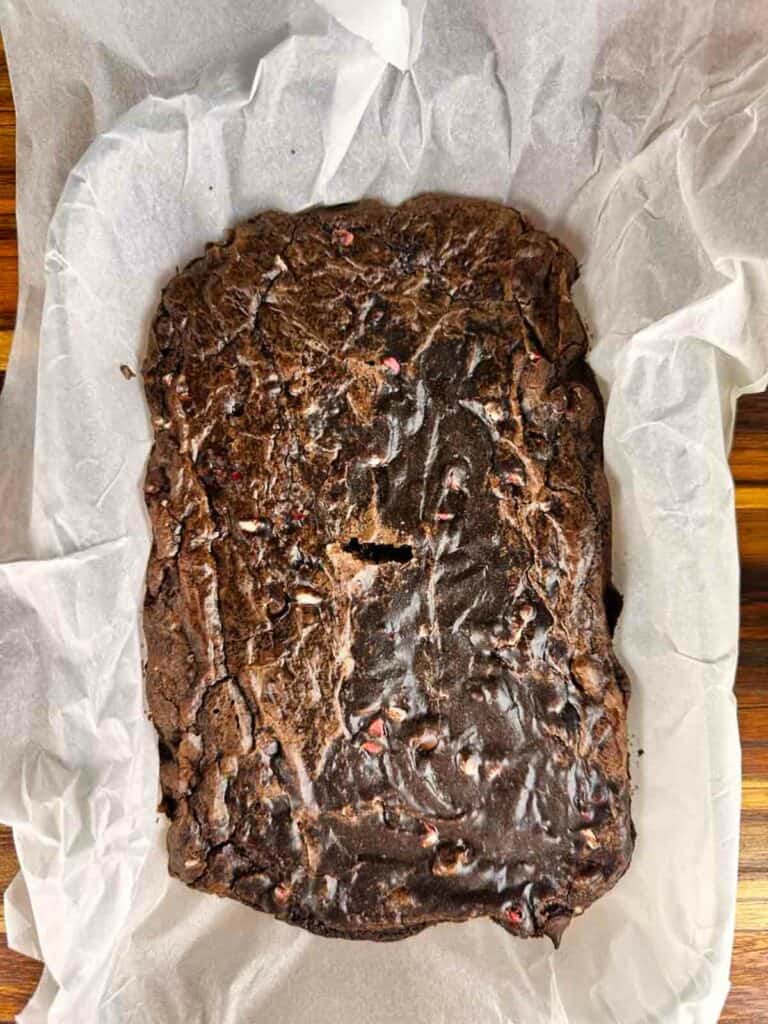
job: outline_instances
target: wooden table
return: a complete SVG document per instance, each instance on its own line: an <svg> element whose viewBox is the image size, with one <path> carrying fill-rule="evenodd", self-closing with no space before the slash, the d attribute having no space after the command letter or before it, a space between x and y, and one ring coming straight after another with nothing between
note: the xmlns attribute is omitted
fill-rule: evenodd
<svg viewBox="0 0 768 1024"><path fill-rule="evenodd" d="M768 1024L768 395L750 396L740 403L731 464L736 484L736 500L742 565L741 624L741 653L736 687L743 752L743 807L737 927L732 973L733 988L721 1020L725 1024ZM0 49L0 387L10 348L16 303L17 283L15 219L14 112L4 55ZM37 984L39 964L6 949L4 918L0 907L0 1024L7 1024L24 1005ZM10 831L0 827L0 893L4 891L17 869Z"/></svg>

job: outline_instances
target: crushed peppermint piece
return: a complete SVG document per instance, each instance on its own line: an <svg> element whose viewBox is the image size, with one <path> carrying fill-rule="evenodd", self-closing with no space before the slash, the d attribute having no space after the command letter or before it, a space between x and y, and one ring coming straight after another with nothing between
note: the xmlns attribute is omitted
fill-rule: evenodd
<svg viewBox="0 0 768 1024"><path fill-rule="evenodd" d="M382 365L392 373L397 374L400 372L401 366L400 362L393 356L387 356L382 361Z"/></svg>
<svg viewBox="0 0 768 1024"><path fill-rule="evenodd" d="M274 887L273 893L275 900L279 903L286 903L290 895L291 891L289 886L283 883L280 883Z"/></svg>
<svg viewBox="0 0 768 1024"><path fill-rule="evenodd" d="M384 746L380 743L372 740L362 743L362 749L371 756L375 756L384 752Z"/></svg>
<svg viewBox="0 0 768 1024"><path fill-rule="evenodd" d="M354 241L354 234L346 228L340 227L334 227L332 234L332 241L336 244L340 245L343 247L348 247L352 245Z"/></svg>
<svg viewBox="0 0 768 1024"><path fill-rule="evenodd" d="M431 822L423 822L424 834L421 840L421 846L424 848L429 848L435 846L439 841L439 832L437 827Z"/></svg>
<svg viewBox="0 0 768 1024"><path fill-rule="evenodd" d="M525 623L532 621L536 616L536 610L531 604L525 604L520 607L519 612L521 620Z"/></svg>

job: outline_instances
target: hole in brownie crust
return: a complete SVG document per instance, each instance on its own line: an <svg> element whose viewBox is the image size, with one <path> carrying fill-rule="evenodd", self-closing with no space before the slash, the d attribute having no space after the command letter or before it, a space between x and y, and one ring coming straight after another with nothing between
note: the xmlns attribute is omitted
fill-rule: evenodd
<svg viewBox="0 0 768 1024"><path fill-rule="evenodd" d="M363 561L379 564L386 562L406 563L413 558L413 550L410 545L395 546L397 545L370 543L366 542L361 543L357 538L353 538L343 546L343 550Z"/></svg>
<svg viewBox="0 0 768 1024"><path fill-rule="evenodd" d="M610 582L605 589L603 597L607 620L610 635L613 637L618 620L622 611L624 601L621 593Z"/></svg>

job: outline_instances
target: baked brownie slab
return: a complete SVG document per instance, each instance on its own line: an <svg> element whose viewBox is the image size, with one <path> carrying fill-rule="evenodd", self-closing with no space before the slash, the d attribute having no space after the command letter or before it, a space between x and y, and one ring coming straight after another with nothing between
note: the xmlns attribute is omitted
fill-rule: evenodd
<svg viewBox="0 0 768 1024"><path fill-rule="evenodd" d="M163 294L143 374L156 435L145 484L154 535L144 613L148 702L159 736L171 873L196 888L229 896L325 936L398 939L431 924L488 915L516 935L558 938L571 919L611 887L627 868L633 847L627 755L625 677L613 652L606 598L610 585L610 507L602 463L603 406L585 358L588 340L569 293L577 271L571 254L512 210L489 202L431 195L391 208L372 201L292 215L265 212L175 276Z"/></svg>

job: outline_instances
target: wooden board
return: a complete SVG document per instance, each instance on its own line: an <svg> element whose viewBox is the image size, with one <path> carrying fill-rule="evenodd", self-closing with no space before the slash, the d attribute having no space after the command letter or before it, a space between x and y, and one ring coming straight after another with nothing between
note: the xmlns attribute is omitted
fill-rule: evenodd
<svg viewBox="0 0 768 1024"><path fill-rule="evenodd" d="M743 811L737 929L732 970L733 988L721 1020L722 1024L768 1024L768 395L750 396L740 403L731 464L736 482L736 499L742 566L742 597L741 654L736 689L739 702L739 719L744 751ZM13 107L4 56L0 50L0 387L10 348L16 304L17 283L14 208L15 167ZM6 949L4 920L0 910L0 1024L6 1024L23 1007L36 986L40 965ZM0 828L0 892L5 890L17 868L10 831Z"/></svg>

